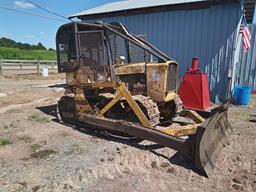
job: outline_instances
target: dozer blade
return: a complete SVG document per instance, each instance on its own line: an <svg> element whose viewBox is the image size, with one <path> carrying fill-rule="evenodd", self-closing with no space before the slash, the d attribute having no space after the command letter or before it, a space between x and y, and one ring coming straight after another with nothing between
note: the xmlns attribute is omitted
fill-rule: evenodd
<svg viewBox="0 0 256 192"><path fill-rule="evenodd" d="M215 163L219 155L220 150L221 150L229 137L229 136L232 131L232 129L228 121L228 105L224 104L216 108L207 120L199 127L197 129L195 136L195 149L194 160L195 166L200 172L205 173L206 176L210 176L215 166Z"/></svg>

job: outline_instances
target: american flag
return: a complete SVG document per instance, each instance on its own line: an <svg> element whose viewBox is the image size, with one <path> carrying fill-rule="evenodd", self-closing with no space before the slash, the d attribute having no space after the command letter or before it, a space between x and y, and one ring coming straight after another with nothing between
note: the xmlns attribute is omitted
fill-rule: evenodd
<svg viewBox="0 0 256 192"><path fill-rule="evenodd" d="M246 50L246 53L251 46L251 34L249 29L246 24L245 22L244 24L242 24L240 28L240 33L242 34L243 42L243 46L245 52Z"/></svg>

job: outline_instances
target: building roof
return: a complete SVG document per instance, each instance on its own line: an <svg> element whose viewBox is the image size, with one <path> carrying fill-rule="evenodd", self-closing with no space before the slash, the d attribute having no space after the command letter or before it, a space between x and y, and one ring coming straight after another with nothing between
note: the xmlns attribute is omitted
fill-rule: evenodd
<svg viewBox="0 0 256 192"><path fill-rule="evenodd" d="M208 1L206 0L120 0L122 1L117 1L109 3L104 4L100 6L82 11L70 16L70 18L75 17L98 14L115 12L131 10L136 9L153 7L160 6L168 5L183 4L195 2L199 2Z"/></svg>
<svg viewBox="0 0 256 192"><path fill-rule="evenodd" d="M184 6L185 4L190 5L191 8L201 8L207 6L211 4L220 3L232 3L236 2L237 3L241 0L121 0L116 2L107 3L97 7L90 9L85 10L74 14L69 17L70 18L78 17L79 18L99 18L118 15L125 14L132 14L145 13L147 9L150 12L162 11L182 9L188 9L188 6ZM244 0L244 6L246 18L248 23L252 23L253 18L254 14L255 4L256 0Z"/></svg>

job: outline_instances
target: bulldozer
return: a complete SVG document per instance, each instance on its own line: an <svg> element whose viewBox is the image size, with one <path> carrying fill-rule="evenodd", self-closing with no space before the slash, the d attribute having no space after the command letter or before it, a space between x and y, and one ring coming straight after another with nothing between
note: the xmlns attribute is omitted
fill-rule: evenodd
<svg viewBox="0 0 256 192"><path fill-rule="evenodd" d="M228 104L220 104L207 113L200 114L193 110L186 109L178 96L178 63L148 42L145 36L132 35L123 24L115 22L111 23L95 22L70 22L59 27L56 36L56 43L58 72L66 74L65 94L58 100L57 108L58 116L64 123L79 123L83 125L89 125L99 129L155 142L161 146L171 148L189 157L194 163L195 170L208 177L212 173L221 148L225 143L232 129L228 121Z"/></svg>

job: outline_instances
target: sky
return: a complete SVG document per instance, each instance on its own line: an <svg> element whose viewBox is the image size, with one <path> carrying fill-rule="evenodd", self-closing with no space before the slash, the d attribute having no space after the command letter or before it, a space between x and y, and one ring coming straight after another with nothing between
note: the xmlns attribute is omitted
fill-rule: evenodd
<svg viewBox="0 0 256 192"><path fill-rule="evenodd" d="M65 23L70 21L64 19L64 21L52 20L14 12L2 9L0 9L0 37L6 37L15 40L15 41L33 44L41 43L48 48L55 48L55 35L58 27ZM58 13L65 16L69 16L82 10L89 9L112 1L114 0L30 0L33 2L43 7ZM30 4L25 0L24 1L14 0L0 0L0 6L18 9L43 15L50 17L59 18L56 16L48 13Z"/></svg>

